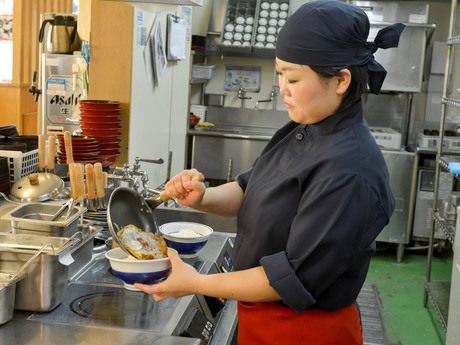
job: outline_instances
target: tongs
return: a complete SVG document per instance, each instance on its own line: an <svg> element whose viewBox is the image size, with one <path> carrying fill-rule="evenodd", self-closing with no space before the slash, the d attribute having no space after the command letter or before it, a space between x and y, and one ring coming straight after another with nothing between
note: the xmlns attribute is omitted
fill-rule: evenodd
<svg viewBox="0 0 460 345"><path fill-rule="evenodd" d="M59 218L66 209L68 209L66 214L64 218L64 220L67 220L70 216L75 206L76 202L76 200L71 198L66 203L62 205L59 209L53 216L50 221L54 221Z"/></svg>

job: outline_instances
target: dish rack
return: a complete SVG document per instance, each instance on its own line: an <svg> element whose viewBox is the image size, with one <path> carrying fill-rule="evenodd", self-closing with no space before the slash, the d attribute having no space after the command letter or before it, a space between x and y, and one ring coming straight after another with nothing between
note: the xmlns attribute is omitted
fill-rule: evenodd
<svg viewBox="0 0 460 345"><path fill-rule="evenodd" d="M0 157L4 157L8 158L8 165L10 177L10 182L12 183L29 174L34 173L38 171L38 148L24 153L20 151L16 151L0 150Z"/></svg>

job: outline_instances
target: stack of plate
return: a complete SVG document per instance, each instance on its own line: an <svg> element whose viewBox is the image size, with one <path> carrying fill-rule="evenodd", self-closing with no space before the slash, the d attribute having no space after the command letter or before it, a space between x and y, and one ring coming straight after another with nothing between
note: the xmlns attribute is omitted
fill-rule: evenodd
<svg viewBox="0 0 460 345"><path fill-rule="evenodd" d="M73 158L74 162L84 164L93 164L98 161L98 157L100 153L99 143L97 139L93 137L71 135ZM58 152L57 159L59 164L63 164L67 163L67 158L65 148L64 140L64 136L58 134L59 147Z"/></svg>
<svg viewBox="0 0 460 345"><path fill-rule="evenodd" d="M107 167L114 163L119 154L120 144L120 118L119 109L120 103L115 101L97 100L82 100L80 103L81 123L80 123L83 135L94 137L99 141L100 153L97 158L103 167Z"/></svg>
<svg viewBox="0 0 460 345"><path fill-rule="evenodd" d="M19 134L17 129L15 125L7 125L5 126L0 126L0 135L2 135L6 137L16 136Z"/></svg>
<svg viewBox="0 0 460 345"><path fill-rule="evenodd" d="M20 151L24 153L34 150L38 148L38 135L18 135L17 129L15 125L8 125L6 126L0 126L0 150L15 151Z"/></svg>
<svg viewBox="0 0 460 345"><path fill-rule="evenodd" d="M0 157L0 192L6 192L9 190L10 186L10 177L8 163L8 158L4 157Z"/></svg>
<svg viewBox="0 0 460 345"><path fill-rule="evenodd" d="M12 136L8 137L7 144L17 144L21 143L26 144L27 148L27 152L29 151L38 149L38 135L19 135L15 136Z"/></svg>

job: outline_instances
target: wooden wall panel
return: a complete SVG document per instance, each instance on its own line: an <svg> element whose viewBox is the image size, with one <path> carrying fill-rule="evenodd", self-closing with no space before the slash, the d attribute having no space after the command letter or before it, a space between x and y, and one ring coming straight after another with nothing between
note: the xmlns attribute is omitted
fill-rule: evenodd
<svg viewBox="0 0 460 345"><path fill-rule="evenodd" d="M40 26L40 14L45 12L66 13L71 13L72 9L72 0L14 0L14 7L13 22L14 27L13 42L13 76L12 83L8 84L2 84L0 88L0 125L15 124L20 132L23 133L23 120L24 114L36 113L38 109L38 104L34 102L33 96L27 92L32 80L32 72L37 70L39 65L39 47L38 37ZM27 131L32 131L29 125Z"/></svg>
<svg viewBox="0 0 460 345"><path fill-rule="evenodd" d="M120 108L121 118L121 145L120 154L114 165L121 166L128 161L129 127L131 95L132 50L133 44L133 8L130 4L106 1L91 1L91 10L90 45L91 52L89 72L89 98L119 101L121 104Z"/></svg>

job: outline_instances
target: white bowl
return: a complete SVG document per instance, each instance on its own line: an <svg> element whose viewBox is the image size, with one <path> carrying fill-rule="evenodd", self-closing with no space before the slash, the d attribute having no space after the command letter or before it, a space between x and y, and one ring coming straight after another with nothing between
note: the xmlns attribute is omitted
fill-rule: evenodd
<svg viewBox="0 0 460 345"><path fill-rule="evenodd" d="M139 260L125 253L121 248L117 247L110 250L105 253L105 257L109 260L113 273L123 281L126 289L131 290L138 291L138 289L134 287L134 283L154 284L164 280L170 270L171 266L170 259L166 258L149 260Z"/></svg>
<svg viewBox="0 0 460 345"><path fill-rule="evenodd" d="M210 227L203 224L191 222L169 222L171 223L166 223L160 226L159 229L168 246L169 247L175 249L181 258L192 258L196 257L207 242L214 230ZM190 230L198 235L192 237L185 236L181 234L181 232Z"/></svg>

